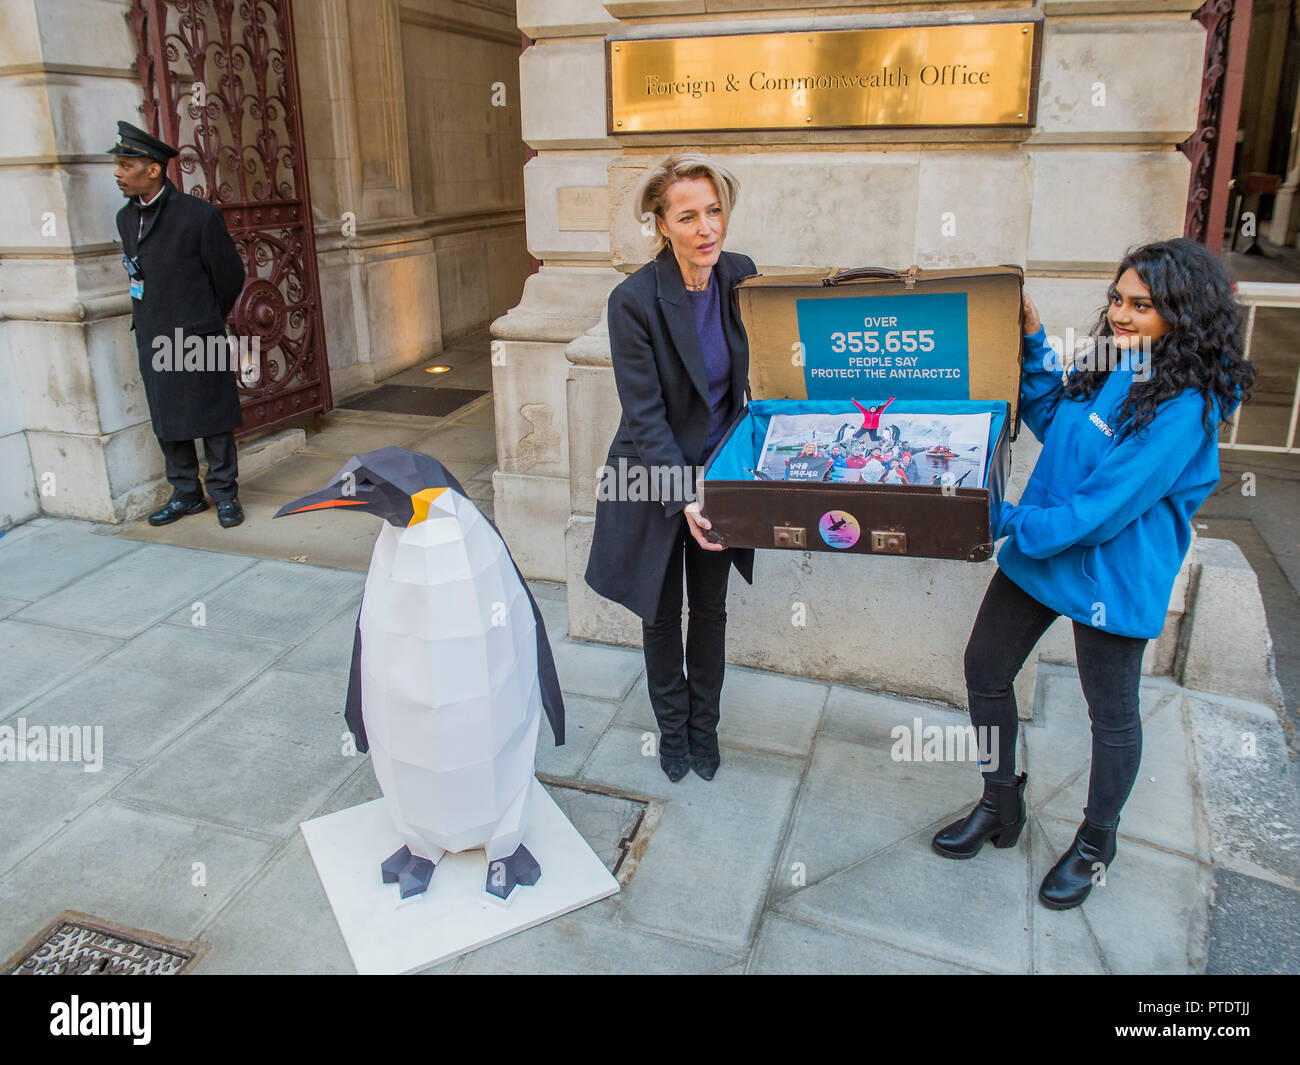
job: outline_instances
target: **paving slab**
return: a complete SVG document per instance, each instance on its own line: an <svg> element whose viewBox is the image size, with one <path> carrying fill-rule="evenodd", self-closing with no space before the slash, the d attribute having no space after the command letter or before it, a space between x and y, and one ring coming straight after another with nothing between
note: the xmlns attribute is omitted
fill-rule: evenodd
<svg viewBox="0 0 1300 1065"><path fill-rule="evenodd" d="M187 610L210 590L222 587L254 562L240 556L150 544L111 561L14 615L18 619L125 638L136 634L179 608Z"/></svg>
<svg viewBox="0 0 1300 1065"><path fill-rule="evenodd" d="M464 424L439 428L413 440L409 445L411 450L429 455L446 465L452 462L479 464L475 472L485 466L497 461L495 431L487 427Z"/></svg>
<svg viewBox="0 0 1300 1065"><path fill-rule="evenodd" d="M1039 668L1042 693L1035 722L1021 724L1020 733L1027 755L1024 767L1029 773L1027 799L1035 809L1042 807L1073 777L1083 771L1085 779L1091 760L1091 727L1086 703L1076 671L1063 667L1045 665ZM1139 693L1140 713L1144 720L1176 694L1176 690L1144 680ZM1081 816L1082 802L1076 808Z"/></svg>
<svg viewBox="0 0 1300 1065"><path fill-rule="evenodd" d="M381 797L382 793L375 776L369 755L353 755L353 760L359 763L343 783L310 815L314 818L362 804Z"/></svg>
<svg viewBox="0 0 1300 1065"><path fill-rule="evenodd" d="M205 598L207 627L296 644L304 640L348 608L359 609L365 576L352 572L296 563L262 560ZM191 613L187 607L168 618L171 623L190 625Z"/></svg>
<svg viewBox="0 0 1300 1065"><path fill-rule="evenodd" d="M6 617L30 604L28 601L24 600L0 596L0 618Z"/></svg>
<svg viewBox="0 0 1300 1065"><path fill-rule="evenodd" d="M930 849L928 828L869 860L820 883L812 884L778 904L778 912L979 970L991 972L1025 973L1029 970L1027 897L1028 863L1023 837L1015 850L984 849L974 859L959 861L941 858Z"/></svg>
<svg viewBox="0 0 1300 1065"><path fill-rule="evenodd" d="M4 831L0 835L0 873L5 872L87 809L123 780L129 771L129 767L106 762L96 771L86 772L87 763L61 762L28 762L8 764L0 774L0 807L4 812Z"/></svg>
<svg viewBox="0 0 1300 1065"><path fill-rule="evenodd" d="M312 673L324 673L337 676L348 677L350 673L358 616L359 607L350 604L285 657L280 664L285 667Z"/></svg>
<svg viewBox="0 0 1300 1065"><path fill-rule="evenodd" d="M772 912L763 921L748 970L750 974L769 975L877 974L882 975L960 975L978 971L899 949L886 944L810 925Z"/></svg>
<svg viewBox="0 0 1300 1065"><path fill-rule="evenodd" d="M617 705L612 702L571 695L565 697L565 715L566 741L563 746L557 747L548 724L544 722L539 730L536 759L537 773L563 778L577 777L581 768L614 718Z"/></svg>
<svg viewBox="0 0 1300 1065"><path fill-rule="evenodd" d="M539 596L534 588L534 596L546 627L548 638L553 644L567 636L568 630L568 614L567 603Z"/></svg>
<svg viewBox="0 0 1300 1065"><path fill-rule="evenodd" d="M287 560L305 555L313 564L366 571L374 544L383 522L372 515L349 514L340 510L326 509L275 519L276 512L292 498L241 491L240 498L246 521L230 530L221 528L212 510L155 529L143 521L129 523L103 535L129 542L138 541L170 544L219 552L232 552L251 557ZM282 461L292 462L296 456Z"/></svg>
<svg viewBox="0 0 1300 1065"><path fill-rule="evenodd" d="M982 788L974 764L893 760L888 750L823 735L819 738L802 788L792 830L772 883L772 897L777 900L798 892L800 887L828 877L928 827L931 835L946 823L964 815L978 799Z"/></svg>
<svg viewBox="0 0 1300 1065"><path fill-rule="evenodd" d="M404 447L427 432L423 427L377 423L359 419L351 421L338 421L307 437L304 453L309 456L328 456L335 460L335 472L350 457L389 446Z"/></svg>
<svg viewBox="0 0 1300 1065"><path fill-rule="evenodd" d="M477 950L463 957L456 972L467 974L709 974L735 963L735 956L725 952L603 922L582 919L585 910L553 920Z"/></svg>
<svg viewBox="0 0 1300 1065"><path fill-rule="evenodd" d="M492 394L488 394L468 404L464 407L448 416L447 420L449 424L490 427L495 427L495 413Z"/></svg>
<svg viewBox="0 0 1300 1065"><path fill-rule="evenodd" d="M70 713L77 721L102 727L106 759L132 765L148 760L285 652L289 645L211 629L158 625L130 641L29 704L21 713L31 724L67 724Z"/></svg>
<svg viewBox="0 0 1300 1065"><path fill-rule="evenodd" d="M1081 908L1100 947L1104 963L1110 972L1124 974L1194 974L1203 971L1207 951L1210 869L1193 860L1120 839L1115 860L1105 874L1105 883L1095 886ZM1058 856L1069 846L1078 825L1043 818L1039 822L1049 841L1049 851ZM1041 914L1052 914L1036 899L1038 884L1033 884L1034 905Z"/></svg>
<svg viewBox="0 0 1300 1065"><path fill-rule="evenodd" d="M356 769L343 752L345 685L340 679L271 669L181 737L159 758L139 771L117 791L118 798L231 827L287 837Z"/></svg>
<svg viewBox="0 0 1300 1065"><path fill-rule="evenodd" d="M319 455L303 451L273 464L264 471L240 483L241 498L244 492L279 498L282 506L303 495L331 484L347 456L341 459L332 455Z"/></svg>
<svg viewBox="0 0 1300 1065"><path fill-rule="evenodd" d="M354 974L355 970L302 835L297 833L255 876L202 932L202 938L213 946L194 971L205 974Z"/></svg>
<svg viewBox="0 0 1300 1065"><path fill-rule="evenodd" d="M1031 861L1030 888L1035 899L1030 908L1031 940L1034 972L1042 974L1105 974L1107 970L1085 917L1085 906L1063 911L1053 911L1041 905L1035 898L1042 881L1062 853L1058 851L1037 818L1032 816L1021 839L1021 846L1028 847ZM1072 838L1071 831L1066 838L1066 846Z"/></svg>
<svg viewBox="0 0 1300 1065"><path fill-rule="evenodd" d="M627 921L739 951L747 949L758 922L802 768L800 761L736 750L724 751L721 766L713 781L707 783L692 772L675 785L667 780L656 757L642 756L642 731L614 725L604 734L584 773L584 778L647 795L668 797L668 805L633 878L619 897L618 913Z"/></svg>
<svg viewBox="0 0 1300 1065"><path fill-rule="evenodd" d="M1137 779L1121 814L1120 829L1122 835L1147 841L1205 861L1209 860L1208 837L1198 812L1192 769L1193 755L1187 734L1183 701L1180 696L1164 701L1143 723L1143 751ZM1081 820L1087 800L1090 773L1081 774L1042 808L1044 813L1068 822Z"/></svg>
<svg viewBox="0 0 1300 1065"><path fill-rule="evenodd" d="M725 672L720 704L719 744L785 755L802 756L810 751L827 692L826 684L759 670L728 667ZM636 728L658 730L646 685L640 683L630 693L619 712L619 723Z"/></svg>
<svg viewBox="0 0 1300 1065"><path fill-rule="evenodd" d="M0 620L0 720L19 709L36 697L76 673L95 660L121 645L118 639L7 619Z"/></svg>
<svg viewBox="0 0 1300 1065"><path fill-rule="evenodd" d="M41 530L51 528L66 523L88 526L92 523L85 522L77 522L71 519L56 519L42 514L27 521L22 524L0 532L0 540L8 545L12 545L29 536L34 535Z"/></svg>
<svg viewBox="0 0 1300 1065"><path fill-rule="evenodd" d="M8 957L64 909L81 911L118 923L183 940L192 939L270 855L273 845L217 826L136 808L108 799L95 805L0 880L0 910L6 917L0 924L0 958Z"/></svg>
<svg viewBox="0 0 1300 1065"><path fill-rule="evenodd" d="M563 693L617 701L624 699L644 672L644 655L640 652L596 644L586 644L563 639L551 641L558 676Z"/></svg>
<svg viewBox="0 0 1300 1065"><path fill-rule="evenodd" d="M36 601L107 563L137 549L139 545L85 534L94 527L86 522L64 521L38 527L25 537L13 532L0 539L0 595L31 601Z"/></svg>

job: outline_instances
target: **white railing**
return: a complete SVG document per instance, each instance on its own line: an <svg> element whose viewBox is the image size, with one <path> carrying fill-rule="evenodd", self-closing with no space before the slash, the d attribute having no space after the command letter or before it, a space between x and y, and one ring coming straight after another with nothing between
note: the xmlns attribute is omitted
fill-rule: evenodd
<svg viewBox="0 0 1300 1065"><path fill-rule="evenodd" d="M1246 310L1246 323L1244 333L1244 350L1246 359L1250 359L1257 308L1272 307L1300 309L1300 284L1257 282L1239 282L1236 287L1236 297ZM1284 442L1280 445L1237 442L1243 408L1239 405L1231 418L1228 438L1220 442L1220 448L1262 452L1300 454L1300 447L1296 445L1297 423L1300 418L1300 352L1296 352L1296 383L1293 391L1289 422Z"/></svg>

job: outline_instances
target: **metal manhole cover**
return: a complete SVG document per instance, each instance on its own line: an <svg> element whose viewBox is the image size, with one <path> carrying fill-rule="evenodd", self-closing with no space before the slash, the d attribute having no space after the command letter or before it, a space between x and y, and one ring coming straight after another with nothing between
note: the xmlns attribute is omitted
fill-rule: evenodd
<svg viewBox="0 0 1300 1065"><path fill-rule="evenodd" d="M180 942L152 933L117 925L96 917L72 911L64 911L5 964L4 975L176 975L193 966L206 950L206 944Z"/></svg>
<svg viewBox="0 0 1300 1065"><path fill-rule="evenodd" d="M624 883L629 879L663 812L662 801L591 784L579 784L539 775L552 798L614 876Z"/></svg>

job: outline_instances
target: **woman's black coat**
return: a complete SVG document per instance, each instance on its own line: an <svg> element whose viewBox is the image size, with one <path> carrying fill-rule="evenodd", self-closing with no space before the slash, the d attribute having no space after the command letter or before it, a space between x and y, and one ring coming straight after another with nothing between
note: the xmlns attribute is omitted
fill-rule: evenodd
<svg viewBox="0 0 1300 1065"><path fill-rule="evenodd" d="M703 464L711 423L708 376L688 294L672 249L667 246L658 256L620 283L609 296L607 312L613 368L623 414L606 462L617 472L621 456L629 472L638 466L682 469L682 483L694 487L695 468ZM651 622L655 616L669 559L683 520L680 513L691 499L638 500L602 498L598 492L592 545L585 577L591 589ZM739 280L758 272L747 256L722 251L714 270L719 281L723 328L733 365L727 420L733 419L743 406L748 374L748 342L732 300L732 289ZM752 583L753 549L732 549L733 565L745 580Z"/></svg>
<svg viewBox="0 0 1300 1065"><path fill-rule="evenodd" d="M183 343L189 337L225 336L225 320L239 296L245 277L244 266L218 207L205 200L182 192L167 180L157 205L138 237L141 207L134 197L115 216L125 254L138 260L144 283L143 299L132 301L139 365L155 434L162 440L190 440L230 431L242 424L236 372L229 370L156 370L154 364L155 352L166 350L183 365ZM182 350L176 350L176 329L181 329ZM161 338L167 348L154 347Z"/></svg>

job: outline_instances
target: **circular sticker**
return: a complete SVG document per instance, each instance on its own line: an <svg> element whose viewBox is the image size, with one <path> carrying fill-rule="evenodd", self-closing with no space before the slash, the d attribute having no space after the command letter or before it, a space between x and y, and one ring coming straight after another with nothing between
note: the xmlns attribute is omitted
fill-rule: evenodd
<svg viewBox="0 0 1300 1065"><path fill-rule="evenodd" d="M854 546L860 538L861 528L857 519L846 511L832 510L824 514L819 521L819 531L825 543L830 547L836 549L844 549Z"/></svg>

